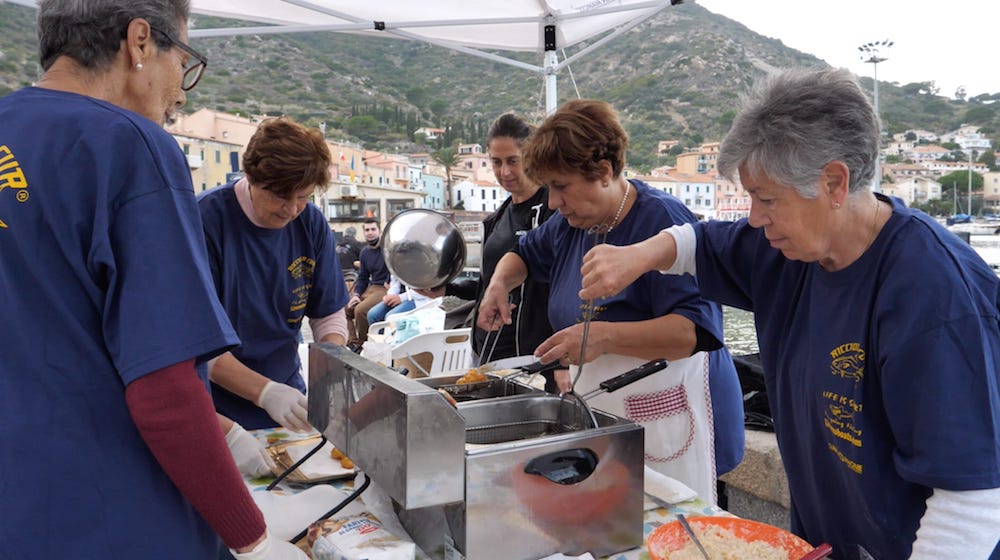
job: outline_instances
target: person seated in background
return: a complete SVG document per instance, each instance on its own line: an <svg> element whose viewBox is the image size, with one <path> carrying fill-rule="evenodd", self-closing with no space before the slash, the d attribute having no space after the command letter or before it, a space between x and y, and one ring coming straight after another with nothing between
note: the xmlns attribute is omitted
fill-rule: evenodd
<svg viewBox="0 0 1000 560"><path fill-rule="evenodd" d="M417 289L405 285L394 275L390 274L390 280L387 292L380 303L374 306L368 313L367 317L369 325L385 320L392 315L410 311L436 298L444 296L444 286L430 289Z"/></svg>
<svg viewBox="0 0 1000 560"><path fill-rule="evenodd" d="M368 244L359 255L360 266L357 278L351 290L351 297L346 307L349 324L349 348L358 353L367 337L369 325L367 315L370 310L381 302L387 292L390 274L379 246L380 228L378 221L374 218L366 218L363 223L363 233Z"/></svg>
<svg viewBox="0 0 1000 560"><path fill-rule="evenodd" d="M756 85L722 143L717 162L721 174L741 183L751 198L750 217L733 222L712 221L674 226L636 245L595 247L584 259L581 298L602 298L628 288L636 279L659 270L674 278L697 278L702 295L753 312L776 437L789 484L792 531L812 544L829 543L836 559L999 559L1000 550L1000 280L976 251L932 218L870 188L880 154L880 120L856 78L844 69L776 73Z"/></svg>
<svg viewBox="0 0 1000 560"><path fill-rule="evenodd" d="M37 4L38 50L42 74L36 85L0 97L0 228L2 337L0 343L0 422L7 434L0 458L0 507L5 513L0 528L0 557L12 559L46 558L116 559L136 558L207 559L219 556L220 538L240 559L287 560L307 558L293 545L272 538L234 463L198 364L240 343L213 288L190 171L179 145L162 127L202 77L207 60L188 45L188 0L90 0L83 2L40 0Z"/></svg>
<svg viewBox="0 0 1000 560"><path fill-rule="evenodd" d="M331 156L322 133L283 117L262 122L249 142L242 161L245 177L200 195L199 202L213 280L219 298L243 344L208 364L216 410L245 428L254 429L282 426L294 431L311 431L306 412L305 383L300 372L299 333L303 319L308 317L315 341L345 345L348 327L344 310L348 297L333 234L319 208L308 202L317 187L328 183Z"/></svg>

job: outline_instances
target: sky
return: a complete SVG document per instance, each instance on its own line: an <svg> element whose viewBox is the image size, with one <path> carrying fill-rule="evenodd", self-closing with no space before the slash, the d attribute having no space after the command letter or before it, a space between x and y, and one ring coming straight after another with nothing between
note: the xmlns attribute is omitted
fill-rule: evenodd
<svg viewBox="0 0 1000 560"><path fill-rule="evenodd" d="M846 68L861 77L872 77L876 65L862 62L858 46L871 42L889 40L895 44L879 54L888 60L877 64L878 80L882 82L908 83L934 81L942 95L952 98L960 85L970 97L986 93L1000 93L1000 69L991 68L991 61L995 60L1000 6L991 0L951 0L947 2L922 2L910 0L840 0L832 3L810 0L686 0L695 2L710 11L733 19L759 34L780 40L787 46L818 57L832 66Z"/></svg>

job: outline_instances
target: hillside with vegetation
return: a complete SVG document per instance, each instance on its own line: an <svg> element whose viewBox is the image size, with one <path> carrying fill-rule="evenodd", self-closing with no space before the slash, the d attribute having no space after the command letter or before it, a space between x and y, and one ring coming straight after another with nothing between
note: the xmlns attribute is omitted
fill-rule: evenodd
<svg viewBox="0 0 1000 560"><path fill-rule="evenodd" d="M438 148L415 143L414 131L421 126L448 127L447 141L482 142L490 120L499 113L512 109L539 121L545 112L542 78L528 71L419 42L333 33L313 33L193 39L191 44L211 61L203 81L189 94L187 111L202 107L242 114L287 114L314 125L324 122L329 137L356 141L374 149L403 152ZM735 113L740 93L762 73L776 68L825 66L823 61L755 33L740 24L692 3L670 8L582 58L559 76L559 101L579 96L608 100L619 110L631 138L630 163L641 170L671 162L673 157L655 152L658 140L675 139L688 148L723 137ZM916 128L945 133L963 123L980 125L992 138L1000 128L1000 116L994 103L1000 94L957 100L938 95L930 75L927 82L910 84L880 83L880 106L889 132ZM0 96L31 83L40 75L35 51L34 10L0 2ZM193 27L216 27L225 21L195 16ZM537 64L534 54L522 54L518 59ZM872 79L863 76L862 84L871 91ZM587 45L568 50L567 57Z"/></svg>

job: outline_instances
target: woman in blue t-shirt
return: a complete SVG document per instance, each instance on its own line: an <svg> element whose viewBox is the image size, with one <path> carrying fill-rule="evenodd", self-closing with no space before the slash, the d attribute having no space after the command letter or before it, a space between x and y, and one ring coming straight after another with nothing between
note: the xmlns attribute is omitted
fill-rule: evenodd
<svg viewBox="0 0 1000 560"><path fill-rule="evenodd" d="M283 117L262 122L248 144L243 160L244 178L201 194L199 201L211 268L217 294L242 343L209 364L216 410L248 429L279 426L298 431L311 431L307 418L305 388L298 351L299 333L303 319L308 317L315 341L344 345L348 334L344 308L348 298L333 234L319 208L307 202L316 189L329 181L330 154L322 133Z"/></svg>
<svg viewBox="0 0 1000 560"><path fill-rule="evenodd" d="M649 274L618 297L595 301L582 361L588 364L575 389L581 393L608 378L651 359L667 358L672 361L668 369L615 393L593 398L594 407L633 419L646 427L646 464L692 486L705 500L714 501L716 468L723 473L738 465L743 453L742 395L733 362L723 345L721 308L701 297L694 279ZM575 372L580 365L583 323L590 306L578 297L582 256L597 242L627 244L642 240L673 224L694 222L694 216L679 200L622 175L628 138L610 104L580 99L563 105L532 134L521 152L528 177L548 185L548 206L559 213L522 237L517 247L498 262L480 303L478 326L491 331L512 320L507 294L527 279L549 284L548 318L555 331L533 352L544 362L560 360ZM589 232L592 227L602 230L597 236Z"/></svg>
<svg viewBox="0 0 1000 560"><path fill-rule="evenodd" d="M207 60L187 44L189 4L186 0L93 0L74 2L39 0L37 18L40 65L45 70L36 85L0 97L0 285L5 289L0 301L0 422L5 432L5 450L0 453L0 558L177 558L205 560L218 558L219 537L241 558L306 558L294 545L273 540L236 467L197 365L239 343L212 287L190 171L178 144L162 127L201 78Z"/></svg>
<svg viewBox="0 0 1000 560"><path fill-rule="evenodd" d="M677 226L633 247L598 247L585 257L583 298L611 295L652 270L696 276L704 294L726 304L753 311L775 431L790 487L792 531L814 544L829 542L837 559L998 559L997 543L1000 533L1000 279L973 249L930 217L869 189L879 155L880 129L878 118L856 79L844 69L778 74L757 87L721 145L718 170L731 178L737 175L753 201L748 219Z"/></svg>

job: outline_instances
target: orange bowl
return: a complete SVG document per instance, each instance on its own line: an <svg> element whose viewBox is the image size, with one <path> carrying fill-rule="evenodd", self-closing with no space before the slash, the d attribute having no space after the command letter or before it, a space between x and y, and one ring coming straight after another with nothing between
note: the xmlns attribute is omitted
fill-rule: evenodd
<svg viewBox="0 0 1000 560"><path fill-rule="evenodd" d="M748 542L763 541L777 548L785 550L789 556L789 560L797 560L815 548L796 535L774 526L754 521L731 517L700 516L686 518L693 528L702 529L712 526L727 530L738 538ZM689 538L678 521L662 525L654 530L647 542L648 551L652 560L666 560L669 553L679 551L689 542Z"/></svg>

